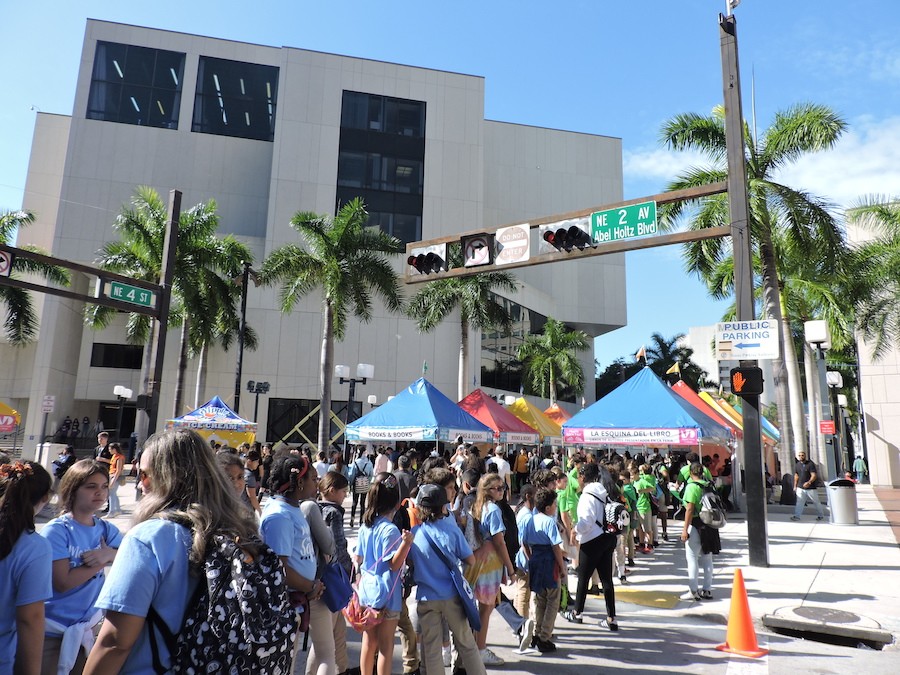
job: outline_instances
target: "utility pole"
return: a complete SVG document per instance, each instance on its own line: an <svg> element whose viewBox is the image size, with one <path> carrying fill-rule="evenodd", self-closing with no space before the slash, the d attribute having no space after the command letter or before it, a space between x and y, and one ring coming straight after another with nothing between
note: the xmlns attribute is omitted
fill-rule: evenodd
<svg viewBox="0 0 900 675"><path fill-rule="evenodd" d="M245 344L246 316L248 285L250 273L251 262L247 261L243 261L243 271L241 279L241 314L238 341L238 351L236 367L234 392L233 409L235 413L239 413L241 389L243 359L243 355Z"/></svg>
<svg viewBox="0 0 900 675"><path fill-rule="evenodd" d="M728 196L733 246L735 299L738 321L752 321L754 317L753 291L745 153L743 132L744 126L741 102L740 81L735 16L719 14L719 20L725 114L728 176ZM752 566L768 567L767 516L763 467L759 395L744 395L743 399L744 455L749 561ZM757 367L757 361L741 361L741 367Z"/></svg>

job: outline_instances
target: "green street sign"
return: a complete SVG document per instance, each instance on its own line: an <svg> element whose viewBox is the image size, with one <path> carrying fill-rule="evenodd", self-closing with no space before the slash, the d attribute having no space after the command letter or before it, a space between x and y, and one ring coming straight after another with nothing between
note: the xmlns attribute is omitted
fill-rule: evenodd
<svg viewBox="0 0 900 675"><path fill-rule="evenodd" d="M659 230L656 217L657 211L655 200L617 208L591 213L591 234L594 242L599 244L618 241L643 236L658 234Z"/></svg>
<svg viewBox="0 0 900 675"><path fill-rule="evenodd" d="M104 295L109 298L142 306L152 308L156 307L156 294L152 291L139 287L126 284L116 281L111 281L104 284Z"/></svg>

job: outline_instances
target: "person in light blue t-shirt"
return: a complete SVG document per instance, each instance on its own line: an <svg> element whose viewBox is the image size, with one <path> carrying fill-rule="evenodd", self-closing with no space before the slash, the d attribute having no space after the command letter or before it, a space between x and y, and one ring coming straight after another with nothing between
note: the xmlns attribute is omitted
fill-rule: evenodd
<svg viewBox="0 0 900 675"><path fill-rule="evenodd" d="M403 567L413 539L412 533L406 530L402 534L392 521L393 515L399 505L399 482L392 473L380 472L375 477L369 490L367 507L358 534L356 561L363 575L370 575L381 580L381 584L367 584L363 578L360 583L359 594L360 604L383 611L383 619L381 623L364 631L360 659L360 669L362 673L371 673L376 664L377 651L377 675L390 675L395 636L400 615L400 606L403 600L400 579Z"/></svg>
<svg viewBox="0 0 900 675"><path fill-rule="evenodd" d="M115 558L122 536L116 526L94 515L107 501L109 479L106 466L90 459L75 462L60 481L59 506L62 515L50 521L40 533L52 544L54 596L46 603L46 629L43 660L45 670L51 665L67 672L81 672L94 639L94 630L102 618L102 612L94 606L104 583L104 570ZM65 652L61 653L62 644L68 645Z"/></svg>
<svg viewBox="0 0 900 675"><path fill-rule="evenodd" d="M535 621L537 625L533 645L542 653L555 651L556 647L552 640L555 619L559 608L560 592L560 580L566 576L563 543L557 524L557 492L548 488L539 488L535 495L535 513L532 519L528 522L522 535L522 545L528 557L529 581L530 588L535 595Z"/></svg>
<svg viewBox="0 0 900 675"><path fill-rule="evenodd" d="M35 532L34 516L43 509L49 500L52 481L50 474L39 464L31 462L0 463L0 575L0 673L20 672L29 675L40 673L44 634L44 601L52 595L51 580L51 552L49 543Z"/></svg>
<svg viewBox="0 0 900 675"><path fill-rule="evenodd" d="M208 443L193 430L180 429L155 434L147 440L140 458L139 480L145 493L134 514L134 526L123 539L96 604L107 613L84 670L86 675L115 672L144 674L154 672L154 651L150 641L150 630L155 632L158 660L166 671L171 667L171 656L163 638L163 629L177 636L183 623L188 602L198 582L197 573L206 557L206 548L214 533L226 531L241 539L242 546L252 548L252 542L259 540L255 519L238 500Z"/></svg>

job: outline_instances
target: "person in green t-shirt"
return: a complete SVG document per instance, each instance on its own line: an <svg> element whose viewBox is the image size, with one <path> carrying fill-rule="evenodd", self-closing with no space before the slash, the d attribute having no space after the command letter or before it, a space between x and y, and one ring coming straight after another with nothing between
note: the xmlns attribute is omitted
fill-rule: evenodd
<svg viewBox="0 0 900 675"><path fill-rule="evenodd" d="M702 500L703 490L710 484L704 478L704 467L699 462L695 462L690 465L690 474L684 490L683 501L685 508L685 518L681 538L685 545L689 589L695 600L712 599L711 589L713 570L712 553L703 553L702 549L700 531L702 524L699 518L702 507ZM699 572L701 565L704 573L703 590L698 589Z"/></svg>
<svg viewBox="0 0 900 675"><path fill-rule="evenodd" d="M621 471L620 476L622 484L622 493L626 500L626 507L629 513L630 521L629 529L625 534L625 542L628 564L634 566L634 561L635 543L634 532L640 527L637 518L637 494L634 486L632 482L632 476L626 471Z"/></svg>
<svg viewBox="0 0 900 675"><path fill-rule="evenodd" d="M656 516L653 512L651 496L655 496L657 489L657 481L649 464L640 465L640 477L635 485L635 489L638 495L637 508L643 532L643 545L640 550L644 553L651 553L657 541Z"/></svg>

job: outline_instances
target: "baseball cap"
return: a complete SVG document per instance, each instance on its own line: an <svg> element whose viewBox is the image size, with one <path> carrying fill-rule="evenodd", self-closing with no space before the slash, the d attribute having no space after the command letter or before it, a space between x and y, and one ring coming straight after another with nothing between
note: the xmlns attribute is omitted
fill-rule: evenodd
<svg viewBox="0 0 900 675"><path fill-rule="evenodd" d="M426 507L435 510L439 509L448 502L445 488L443 486L434 484L424 484L419 487L416 499L416 503L420 506Z"/></svg>

